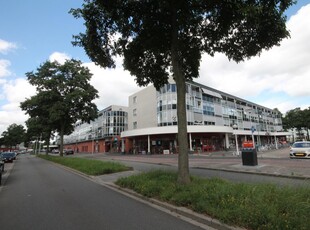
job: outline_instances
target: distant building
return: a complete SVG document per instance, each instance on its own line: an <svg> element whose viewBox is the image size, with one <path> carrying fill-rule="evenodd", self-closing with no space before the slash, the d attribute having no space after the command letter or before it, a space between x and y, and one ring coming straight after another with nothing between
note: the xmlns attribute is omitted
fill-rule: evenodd
<svg viewBox="0 0 310 230"><path fill-rule="evenodd" d="M117 152L121 151L121 145L120 136L121 132L128 129L128 112L127 114L128 107L122 106L112 105L100 111L97 119L89 123L84 122L80 122L76 123L75 128L73 133L69 135L64 137L64 142L65 148L73 149L77 152L87 152L91 153L98 152Z"/></svg>

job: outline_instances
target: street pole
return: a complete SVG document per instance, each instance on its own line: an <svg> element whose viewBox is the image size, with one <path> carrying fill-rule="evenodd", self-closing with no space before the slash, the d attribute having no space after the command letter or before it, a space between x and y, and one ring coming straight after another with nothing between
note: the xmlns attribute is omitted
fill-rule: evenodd
<svg viewBox="0 0 310 230"><path fill-rule="evenodd" d="M278 148L277 139L276 135L274 136L275 140L275 146L277 150Z"/></svg>
<svg viewBox="0 0 310 230"><path fill-rule="evenodd" d="M237 156L239 156L239 150L238 143L237 134L235 133L236 149Z"/></svg>
<svg viewBox="0 0 310 230"><path fill-rule="evenodd" d="M239 155L239 148L238 143L237 132L236 131L238 127L235 123L233 126L233 128L235 132L235 137L236 149L236 153L238 157Z"/></svg>

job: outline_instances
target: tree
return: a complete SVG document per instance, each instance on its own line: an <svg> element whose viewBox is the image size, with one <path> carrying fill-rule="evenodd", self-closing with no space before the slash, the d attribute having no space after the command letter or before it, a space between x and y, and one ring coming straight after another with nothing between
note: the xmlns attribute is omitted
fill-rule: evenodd
<svg viewBox="0 0 310 230"><path fill-rule="evenodd" d="M307 109L301 110L299 107L288 111L284 117L283 120L284 127L286 128L295 129L293 128L297 129L299 135L299 139L303 138L303 135L301 131L304 130L307 132L307 139L309 140L310 119L310 107Z"/></svg>
<svg viewBox="0 0 310 230"><path fill-rule="evenodd" d="M53 121L49 117L49 111L51 104L53 104L55 99L52 95L52 93L48 91L43 91L38 94L32 98L28 99L21 103L20 107L30 115L30 118L26 121L27 131L26 136L27 142L32 141L35 139L42 138L47 144L47 149L49 149L49 142L52 135L54 129L53 126Z"/></svg>
<svg viewBox="0 0 310 230"><path fill-rule="evenodd" d="M299 139L302 138L302 134L303 135L301 131L307 126L306 121L306 113L305 113L298 107L287 112L283 120L284 126L285 128L296 129L298 132Z"/></svg>
<svg viewBox="0 0 310 230"><path fill-rule="evenodd" d="M14 146L16 146L24 141L25 134L25 130L23 126L22 125L18 125L14 123L15 124L11 124L7 129L7 130L2 133L3 139L3 144L10 148L10 149Z"/></svg>
<svg viewBox="0 0 310 230"><path fill-rule="evenodd" d="M307 132L307 140L310 140L309 132L310 126L310 107L306 108L308 109L303 110L303 116L304 120L305 128Z"/></svg>
<svg viewBox="0 0 310 230"><path fill-rule="evenodd" d="M48 154L48 151L51 137L53 136L52 128L48 121L49 121L47 116L43 116L48 114L44 114L42 113L37 116L33 116L29 118L26 122L27 130L25 137L25 142L29 143L29 142L34 140L34 138L39 138L39 135L41 140L44 140L47 146L47 149L46 154Z"/></svg>
<svg viewBox="0 0 310 230"><path fill-rule="evenodd" d="M21 108L32 117L36 117L42 126L46 126L45 130L49 130L58 132L60 136L60 155L63 156L63 136L71 133L74 129L74 124L79 120L85 122L89 122L97 117L97 107L92 101L98 97L98 92L89 82L92 75L88 68L82 66L80 61L72 59L66 61L63 65L57 62L51 62L47 61L40 66L35 73L31 72L26 73L28 81L33 85L37 87L37 94L21 103Z"/></svg>
<svg viewBox="0 0 310 230"><path fill-rule="evenodd" d="M230 59L238 62L259 54L264 49L269 49L275 45L279 45L281 40L289 36L285 24L286 18L283 13L293 2L293 0L256 1L180 0L142 0L138 1L132 0L85 0L83 8L71 9L70 13L77 18L81 18L85 20L86 31L74 37L73 45L83 47L90 59L100 66L110 68L115 66L115 57L121 54L124 58L124 68L134 75L138 86L145 86L152 82L157 90L168 82L168 78L171 74L176 82L177 90L178 136L179 146L178 171L178 181L185 184L190 182L188 159L188 144L186 114L185 87L185 82L198 77L201 57L204 52L212 56L216 52L224 53Z"/></svg>

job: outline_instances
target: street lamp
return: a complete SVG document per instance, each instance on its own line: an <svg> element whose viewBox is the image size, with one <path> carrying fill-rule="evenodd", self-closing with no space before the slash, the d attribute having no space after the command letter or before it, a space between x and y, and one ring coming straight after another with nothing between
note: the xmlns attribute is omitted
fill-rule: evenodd
<svg viewBox="0 0 310 230"><path fill-rule="evenodd" d="M237 124L235 124L232 126L235 131L234 133L235 135L236 149L236 153L238 157L239 155L239 150L238 143L237 132L236 131L238 128Z"/></svg>

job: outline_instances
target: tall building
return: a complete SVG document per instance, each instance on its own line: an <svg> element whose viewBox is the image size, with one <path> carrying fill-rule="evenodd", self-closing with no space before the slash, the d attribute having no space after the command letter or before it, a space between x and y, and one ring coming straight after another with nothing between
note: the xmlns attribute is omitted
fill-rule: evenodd
<svg viewBox="0 0 310 230"><path fill-rule="evenodd" d="M277 144L282 141L286 140L286 136L291 134L283 131L281 116L278 112L271 109L214 89L195 82L187 82L186 87L186 101L189 148L190 151L213 151L234 148L237 140L239 146L246 140L254 139L256 145ZM122 132L121 136L123 141L122 150L127 153L174 153L178 152L178 142L183 140L177 140L177 89L174 81L170 79L168 84L164 85L158 92L153 86L149 86L129 97L128 118L128 130Z"/></svg>

